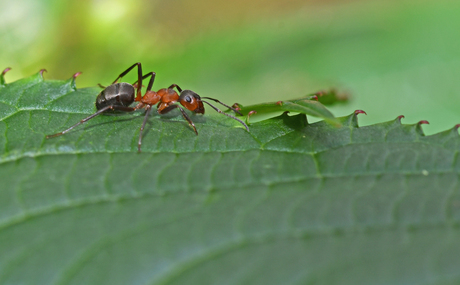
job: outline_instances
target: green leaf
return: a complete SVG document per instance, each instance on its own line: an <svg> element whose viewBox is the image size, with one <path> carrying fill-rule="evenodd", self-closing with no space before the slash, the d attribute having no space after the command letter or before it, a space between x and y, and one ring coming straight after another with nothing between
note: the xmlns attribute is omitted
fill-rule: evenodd
<svg viewBox="0 0 460 285"><path fill-rule="evenodd" d="M302 98L293 100L288 100L280 101L269 103L263 103L244 107L240 105L239 109L243 115L248 116L248 120L252 114L267 114L279 112L294 112L312 116L324 119L327 122L336 126L340 125L339 121L335 118L331 112L325 108L323 104L319 103L316 95L314 96L310 96L306 98Z"/></svg>
<svg viewBox="0 0 460 285"><path fill-rule="evenodd" d="M339 119L340 128L320 121L309 125L304 114L290 116L286 114L251 124L249 134L238 122L211 111L204 116L192 116L199 133L198 137L178 113L167 116L154 115L149 119L143 141L143 153L137 153L137 137L143 118L143 113L100 116L63 136L47 140L44 136L57 132L94 112L94 100L99 88L74 89L74 78L66 81L46 81L39 74L0 87L0 150L0 284L454 284L459 281L460 195L458 191L460 140L456 128L431 136L424 136L420 124L404 125L397 119L371 126L358 127L357 112Z"/></svg>

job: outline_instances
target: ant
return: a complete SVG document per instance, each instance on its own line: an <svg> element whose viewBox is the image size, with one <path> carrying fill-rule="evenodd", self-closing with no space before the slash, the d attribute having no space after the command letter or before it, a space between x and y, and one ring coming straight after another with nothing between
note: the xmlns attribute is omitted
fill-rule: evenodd
<svg viewBox="0 0 460 285"><path fill-rule="evenodd" d="M105 88L97 95L95 104L97 112L83 119L74 125L63 131L58 133L46 136L47 139L59 136L64 134L76 127L105 112L111 111L132 112L141 109L146 109L144 120L140 129L138 144L138 152L141 152L142 134L153 106L157 104L157 112L160 114L165 114L176 108L180 110L183 116L198 135L195 125L182 107L175 103L179 103L187 109L195 113L204 114L205 110L202 102L207 104L219 113L223 114L241 123L249 133L249 127L241 120L233 116L222 111L208 102L202 99L206 99L214 101L230 109L236 113L242 115L238 110L223 103L216 99L206 97L202 97L190 90L182 90L177 84L173 84L167 88L162 88L156 92L151 90L153 85L156 74L155 72L150 72L143 76L141 64L139 61L131 66L117 77L112 84ZM132 84L122 82L118 83L119 80L137 66L138 72L138 80ZM141 92L142 84L142 80L150 77L146 92L143 97ZM129 106L134 102L139 102L133 107ZM180 94L175 91L174 88L178 90Z"/></svg>

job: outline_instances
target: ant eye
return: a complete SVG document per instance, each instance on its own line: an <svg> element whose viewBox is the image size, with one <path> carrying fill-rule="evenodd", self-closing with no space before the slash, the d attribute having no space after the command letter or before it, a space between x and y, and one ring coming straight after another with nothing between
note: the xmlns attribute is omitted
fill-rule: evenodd
<svg viewBox="0 0 460 285"><path fill-rule="evenodd" d="M186 96L185 99L189 104L190 102L191 104L192 100L191 96Z"/></svg>

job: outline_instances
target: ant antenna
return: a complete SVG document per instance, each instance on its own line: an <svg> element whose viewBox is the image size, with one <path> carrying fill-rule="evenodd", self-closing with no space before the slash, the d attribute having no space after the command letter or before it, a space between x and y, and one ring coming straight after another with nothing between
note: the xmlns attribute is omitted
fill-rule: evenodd
<svg viewBox="0 0 460 285"><path fill-rule="evenodd" d="M249 129L247 125L241 120L233 116L222 111L213 105L206 101L203 100L201 101L207 104L211 107L216 111L233 119L236 120L242 124L246 129L249 133ZM206 97L201 97L203 98L213 100L231 109L240 114L242 114L233 108L231 107L230 107L215 99L210 98Z"/></svg>
<svg viewBox="0 0 460 285"><path fill-rule="evenodd" d="M236 113L242 116L243 114L241 112L234 108L230 106L229 106L222 102L216 99L208 97L202 97L200 98L205 99L212 100L230 109ZM216 109L215 107L210 104L206 102L208 104L215 109ZM204 100L203 102L205 102Z"/></svg>

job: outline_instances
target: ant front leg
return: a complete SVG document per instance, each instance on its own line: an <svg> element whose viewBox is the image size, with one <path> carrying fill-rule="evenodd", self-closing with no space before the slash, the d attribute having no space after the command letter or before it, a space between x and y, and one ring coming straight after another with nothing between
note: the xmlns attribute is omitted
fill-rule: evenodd
<svg viewBox="0 0 460 285"><path fill-rule="evenodd" d="M148 105L144 108L146 109L145 117L142 125L140 129L138 144L138 151L140 154L141 150L142 138L142 134L149 116L150 113L152 109L152 106L150 105Z"/></svg>
<svg viewBox="0 0 460 285"><path fill-rule="evenodd" d="M167 113L176 108L179 108L185 120L187 120L187 121L194 130L197 136L198 134L197 130L194 124L190 118L184 110L183 108L182 108L178 105L171 105L161 110L159 110L157 111L161 114L163 114Z"/></svg>
<svg viewBox="0 0 460 285"><path fill-rule="evenodd" d="M109 110L114 110L126 112L131 112L136 110L139 108L134 107L114 106L106 106L95 113L81 120L81 121L65 130L61 132L55 134L49 135L46 136L46 140L47 139L59 136L64 134L68 132L78 126L101 114Z"/></svg>
<svg viewBox="0 0 460 285"><path fill-rule="evenodd" d="M219 113L231 118L241 123L246 129L249 133L249 129L246 123L245 123L241 120L233 116L222 111L208 102L203 100L202 102L206 103L208 105L213 108L213 109ZM208 97L204 97L202 98L206 98ZM210 99L212 99L211 97Z"/></svg>

